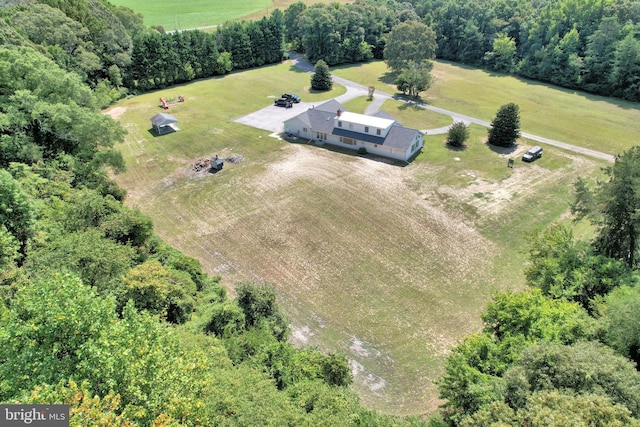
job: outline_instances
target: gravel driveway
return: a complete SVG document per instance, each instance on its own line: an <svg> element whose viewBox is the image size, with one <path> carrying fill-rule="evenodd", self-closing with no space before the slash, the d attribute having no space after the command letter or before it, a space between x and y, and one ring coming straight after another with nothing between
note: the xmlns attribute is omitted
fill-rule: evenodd
<svg viewBox="0 0 640 427"><path fill-rule="evenodd" d="M237 119L234 122L277 133L282 133L284 129L284 124L283 122L313 107L313 103L301 102L297 104L295 102L291 108L287 108L279 106L271 105ZM273 102L270 98L269 102Z"/></svg>

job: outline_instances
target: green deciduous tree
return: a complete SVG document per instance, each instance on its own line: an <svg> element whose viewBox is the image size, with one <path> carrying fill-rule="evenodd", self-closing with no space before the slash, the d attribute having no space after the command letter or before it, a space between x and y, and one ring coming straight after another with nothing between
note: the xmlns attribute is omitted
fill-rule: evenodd
<svg viewBox="0 0 640 427"><path fill-rule="evenodd" d="M636 364L640 363L640 290L636 287L629 287L625 286L617 289L607 296L605 303L602 309L603 315L600 321L604 330L604 341L623 355L633 360Z"/></svg>
<svg viewBox="0 0 640 427"><path fill-rule="evenodd" d="M61 381L54 385L45 384L36 386L27 396L20 398L20 404L41 404L64 403L69 405L69 424L74 425L90 425L98 427L134 427L135 425L132 421L119 413L122 409L120 396L110 392L105 397L100 397L93 394L88 383L78 384L72 380L67 382Z"/></svg>
<svg viewBox="0 0 640 427"><path fill-rule="evenodd" d="M593 394L574 394L573 392L565 393L555 390L546 390L532 393L528 398L526 406L516 411L507 404L501 401L494 402L483 407L471 416L464 419L460 425L464 427L531 426L559 427L576 426L593 426L610 427L639 426L640 422L632 416L630 411L622 405L613 403L609 397Z"/></svg>
<svg viewBox="0 0 640 427"><path fill-rule="evenodd" d="M307 8L306 4L300 1L292 4L284 11L284 40L290 45L293 50L298 51L302 50L302 34L299 27L298 18Z"/></svg>
<svg viewBox="0 0 640 427"><path fill-rule="evenodd" d="M51 275L47 280L33 282L20 286L9 309L2 308L0 319L0 400L20 399L40 384L57 384L61 381L86 382L92 396L120 396L122 409L117 412L137 424L149 425L163 413L186 424L206 423L208 409L203 406L200 400L210 381L209 373L211 366L202 351L184 351L169 330L155 318L137 312L131 304L124 308L120 319L116 312L114 299L100 297L90 288L71 276Z"/></svg>
<svg viewBox="0 0 640 427"><path fill-rule="evenodd" d="M158 314L172 323L183 323L188 320L194 309L193 296L196 292L196 287L187 273L166 268L158 260L150 260L129 270L123 280L123 292L119 300L123 306L128 300L132 300L138 310L146 310L153 314Z"/></svg>
<svg viewBox="0 0 640 427"><path fill-rule="evenodd" d="M34 215L33 208L27 196L19 182L13 178L8 171L0 169L0 226L13 237L18 244L20 252L24 254L28 240L34 234ZM8 240L7 255L12 256L13 251L11 249L12 245ZM9 235L4 237L9 240Z"/></svg>
<svg viewBox="0 0 640 427"><path fill-rule="evenodd" d="M516 51L517 50L515 40L504 33L498 33L493 42L493 47L492 51L486 53L484 57L484 62L489 68L500 72L509 73L513 70L514 66Z"/></svg>
<svg viewBox="0 0 640 427"><path fill-rule="evenodd" d="M95 97L89 88L84 86L77 74L65 72L49 59L29 48L4 46L0 50L0 112L3 124L0 130L0 164L7 166L10 161L36 160L36 154L47 160L58 159L66 154L74 157L70 163L78 176L78 181L100 173L104 164L117 166L122 155L112 150L113 144L123 139L125 131L117 122L100 112ZM26 150L16 149L16 144L25 144ZM92 170L90 175L86 170L87 166ZM109 151L108 155L102 154Z"/></svg>
<svg viewBox="0 0 640 427"><path fill-rule="evenodd" d="M65 271L74 273L80 276L85 284L96 287L100 294L107 295L117 293L121 286L121 281L126 272L134 263L136 256L134 249L128 246L124 246L104 237L104 233L97 229L51 236L50 240L44 244L36 246L30 254L25 266L30 273L38 277L46 278L58 271Z"/></svg>
<svg viewBox="0 0 640 427"><path fill-rule="evenodd" d="M423 62L419 64L411 62L409 62L404 70L397 76L395 83L399 90L412 97L418 97L420 92L427 90L431 84L432 78L430 72L432 68L432 64L429 62Z"/></svg>
<svg viewBox="0 0 640 427"><path fill-rule="evenodd" d="M495 334L499 339L521 335L527 340L532 342L543 341L566 343L571 343L590 336L591 332L591 322L585 311L575 303L547 298L542 293L539 289L533 289L523 292L497 294L487 308L482 318L485 324L485 332Z"/></svg>
<svg viewBox="0 0 640 427"><path fill-rule="evenodd" d="M236 300L238 305L243 311L245 315L247 329L257 326L261 323L266 323L278 339L282 339L287 336L288 328L288 324L284 316L277 305L275 287L266 284L260 285L256 285L249 283L241 283L236 290L237 296Z"/></svg>
<svg viewBox="0 0 640 427"><path fill-rule="evenodd" d="M19 254L20 246L19 242L13 234L9 232L4 224L0 224L0 271L13 266L15 261L19 258Z"/></svg>
<svg viewBox="0 0 640 427"><path fill-rule="evenodd" d="M488 132L488 143L492 145L507 147L513 145L520 136L520 126L519 107L514 103L510 103L502 106L497 112L496 116L492 122Z"/></svg>
<svg viewBox="0 0 640 427"><path fill-rule="evenodd" d="M551 427L580 426L637 427L640 423L624 405L612 402L611 398L597 394L584 393L576 394L572 392L565 394L555 390L534 392L528 400L526 409L519 412L518 425L535 425Z"/></svg>
<svg viewBox="0 0 640 427"><path fill-rule="evenodd" d="M614 16L604 17L599 24L597 30L589 36L587 41L584 62L584 66L585 74L583 78L583 82L585 89L598 93L609 94L613 91L609 83L609 77L614 60L616 48L619 38L621 26Z"/></svg>
<svg viewBox="0 0 640 427"><path fill-rule="evenodd" d="M609 81L615 92L619 96L627 100L636 101L640 100L640 80L638 77L640 74L640 42L637 38L635 31L631 31L622 41L617 44L613 61L613 65L610 76Z"/></svg>
<svg viewBox="0 0 640 427"><path fill-rule="evenodd" d="M424 24L414 21L407 21L393 27L392 31L388 35L386 44L384 50L384 58L388 67L394 71L399 72L408 68L410 63L419 64L423 62L428 62L435 58L436 44L436 34L431 28Z"/></svg>
<svg viewBox="0 0 640 427"><path fill-rule="evenodd" d="M543 294L554 299L564 299L577 302L591 313L594 309L593 305L602 297L606 295L613 289L626 283L633 283L634 277L631 271L621 261L601 255L593 254L590 246L585 242L576 241L568 228L560 225L554 225L537 234L532 236L530 244L529 263L525 270L525 275L529 284L542 290Z"/></svg>
<svg viewBox="0 0 640 427"><path fill-rule="evenodd" d="M592 393L610 398L613 403L624 405L635 418L640 414L640 374L629 360L617 354L610 348L594 341L575 343L571 346L543 343L526 349L511 369L520 370L519 384L507 385L508 394L523 388L526 394L538 391L555 389L564 392L580 394ZM504 378L511 378L507 374Z"/></svg>
<svg viewBox="0 0 640 427"><path fill-rule="evenodd" d="M207 320L203 328L205 332L214 334L221 337L234 335L242 332L245 328L246 321L244 311L238 305L231 301L223 301L225 302L215 303L205 309L205 315Z"/></svg>
<svg viewBox="0 0 640 427"><path fill-rule="evenodd" d="M469 131L468 127L465 123L460 121L461 122L456 122L452 125L450 127L447 134L447 138L446 143L454 147L464 147L465 143L469 136Z"/></svg>
<svg viewBox="0 0 640 427"><path fill-rule="evenodd" d="M332 78L327 65L323 60L319 60L315 66L315 71L311 78L311 87L316 90L331 90L333 86Z"/></svg>

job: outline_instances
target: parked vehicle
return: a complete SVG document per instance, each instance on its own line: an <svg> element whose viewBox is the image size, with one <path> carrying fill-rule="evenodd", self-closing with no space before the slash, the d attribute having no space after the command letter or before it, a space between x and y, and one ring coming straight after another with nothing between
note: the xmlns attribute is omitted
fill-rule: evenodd
<svg viewBox="0 0 640 427"><path fill-rule="evenodd" d="M274 101L274 104L277 106L283 106L286 108L291 108L293 103L292 101L286 98L279 98Z"/></svg>
<svg viewBox="0 0 640 427"><path fill-rule="evenodd" d="M541 157L542 157L543 152L542 148L538 146L534 146L525 153L522 158L522 161L528 162L532 162L537 159Z"/></svg>
<svg viewBox="0 0 640 427"><path fill-rule="evenodd" d="M281 95L282 98L288 99L295 103L299 103L301 101L300 97L294 94L288 94L286 93Z"/></svg>

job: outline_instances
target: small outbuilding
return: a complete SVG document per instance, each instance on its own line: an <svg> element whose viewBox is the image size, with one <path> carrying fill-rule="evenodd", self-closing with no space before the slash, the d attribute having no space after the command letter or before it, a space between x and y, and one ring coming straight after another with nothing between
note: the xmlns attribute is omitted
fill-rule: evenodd
<svg viewBox="0 0 640 427"><path fill-rule="evenodd" d="M176 124L178 121L175 117L169 114L165 113L158 113L151 118L153 128L158 135L160 135L171 132L180 130Z"/></svg>
<svg viewBox="0 0 640 427"><path fill-rule="evenodd" d="M210 170L214 172L222 170L224 163L225 162L216 155L215 157L211 157L210 160Z"/></svg>

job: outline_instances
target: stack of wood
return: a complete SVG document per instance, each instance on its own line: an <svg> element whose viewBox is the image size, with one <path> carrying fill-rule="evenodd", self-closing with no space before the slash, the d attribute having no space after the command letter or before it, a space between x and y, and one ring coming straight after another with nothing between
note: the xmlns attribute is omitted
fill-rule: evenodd
<svg viewBox="0 0 640 427"><path fill-rule="evenodd" d="M210 161L209 157L204 159L200 159L193 163L192 166L192 170L196 172L199 172L203 170L208 170L210 167Z"/></svg>
<svg viewBox="0 0 640 427"><path fill-rule="evenodd" d="M244 156L243 156L239 154L234 154L232 155L225 160L229 162L230 163L234 163L234 164L242 162L244 160Z"/></svg>

